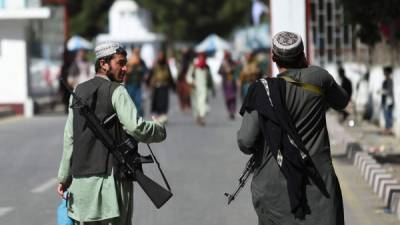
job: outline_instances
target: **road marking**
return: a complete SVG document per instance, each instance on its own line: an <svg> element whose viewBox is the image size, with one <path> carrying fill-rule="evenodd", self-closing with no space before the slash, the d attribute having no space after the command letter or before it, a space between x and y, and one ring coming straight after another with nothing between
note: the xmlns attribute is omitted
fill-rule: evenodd
<svg viewBox="0 0 400 225"><path fill-rule="evenodd" d="M15 209L12 207L0 207L0 217L1 217L9 213Z"/></svg>
<svg viewBox="0 0 400 225"><path fill-rule="evenodd" d="M53 187L57 184L57 179L55 178L53 178L45 182L31 191L33 193L41 193Z"/></svg>

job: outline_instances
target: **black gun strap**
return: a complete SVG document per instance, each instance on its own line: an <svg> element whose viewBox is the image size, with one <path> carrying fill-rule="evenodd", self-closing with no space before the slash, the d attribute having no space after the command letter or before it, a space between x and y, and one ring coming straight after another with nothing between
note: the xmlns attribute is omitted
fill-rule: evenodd
<svg viewBox="0 0 400 225"><path fill-rule="evenodd" d="M147 144L148 148L153 159L156 163L161 175L163 179L165 184L170 192L171 192L171 189L169 184L162 170L158 161L151 148L149 144Z"/></svg>

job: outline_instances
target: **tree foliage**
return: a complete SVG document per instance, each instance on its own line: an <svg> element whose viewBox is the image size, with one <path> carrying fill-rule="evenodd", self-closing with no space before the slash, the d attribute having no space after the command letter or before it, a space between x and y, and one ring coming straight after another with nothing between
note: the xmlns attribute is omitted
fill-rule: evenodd
<svg viewBox="0 0 400 225"><path fill-rule="evenodd" d="M162 0L137 0L138 4L151 12L154 24L157 31L165 34L169 40L199 41L211 33L216 33L223 36L227 35L236 27L250 22L251 0Z"/></svg>
<svg viewBox="0 0 400 225"><path fill-rule="evenodd" d="M371 47L372 47L381 40L382 28L387 26L390 31L387 37L390 43L392 43L400 40L400 1L396 0L341 0L345 14L346 21L356 26L356 35L360 38L362 43L366 44Z"/></svg>
<svg viewBox="0 0 400 225"><path fill-rule="evenodd" d="M155 30L166 35L169 40L199 41L211 33L216 33L220 35L227 35L237 26L250 22L251 6L251 0L154 0L136 0L139 6L145 8L151 13ZM108 11L115 0L69 0L67 4L70 16L70 31L71 35L77 34L86 38L90 39L94 37L99 33L107 31L108 25Z"/></svg>
<svg viewBox="0 0 400 225"><path fill-rule="evenodd" d="M67 5L70 19L69 23L70 33L72 35L79 35L88 39L92 39L100 33L106 32L108 28L108 12L113 2L114 1L108 0L68 0Z"/></svg>

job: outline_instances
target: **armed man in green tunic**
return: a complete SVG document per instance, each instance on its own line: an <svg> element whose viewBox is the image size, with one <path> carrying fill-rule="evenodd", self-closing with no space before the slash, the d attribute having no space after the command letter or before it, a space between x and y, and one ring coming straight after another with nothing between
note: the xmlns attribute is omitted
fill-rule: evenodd
<svg viewBox="0 0 400 225"><path fill-rule="evenodd" d="M64 149L58 173L59 184L56 190L61 197L68 188L69 195L68 199L69 209L68 216L73 219L75 224L94 225L132 225L133 203L133 182L125 179L118 174L118 164L106 147L97 139L87 125L84 117L79 114L79 110L73 107L75 101L71 100L69 112L64 133ZM74 92L90 105L97 117L102 120L115 113L118 119L107 128L110 134L117 139L121 133L125 132L139 142L150 143L163 141L166 137L166 129L157 121L146 121L138 117L136 108L124 86L120 85L126 72L126 52L119 43L110 42L100 44L95 48L96 60L95 67L96 77L77 86Z"/></svg>

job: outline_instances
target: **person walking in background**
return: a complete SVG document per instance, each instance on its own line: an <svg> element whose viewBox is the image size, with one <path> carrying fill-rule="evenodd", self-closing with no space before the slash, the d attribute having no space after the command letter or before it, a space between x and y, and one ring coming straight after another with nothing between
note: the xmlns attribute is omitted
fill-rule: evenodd
<svg viewBox="0 0 400 225"><path fill-rule="evenodd" d="M60 79L59 90L61 95L62 101L62 102L64 105L64 111L67 115L68 114L69 108L69 104L70 94L66 88L61 84L62 80L63 80L67 81L68 86L69 85L68 82L69 69L73 61L73 58L71 52L67 50L66 43L64 47L63 58L63 63L60 70ZM69 88L74 88L71 86L69 86Z"/></svg>
<svg viewBox="0 0 400 225"><path fill-rule="evenodd" d="M84 49L80 49L76 52L74 60L69 68L69 70L67 80L69 85L74 89L77 85L86 81L94 77L90 74L90 65L87 61L87 55L85 50Z"/></svg>
<svg viewBox="0 0 400 225"><path fill-rule="evenodd" d="M190 111L191 106L190 99L191 86L187 83L186 76L191 63L193 59L193 51L190 49L186 48L182 50L182 52L179 72L178 75L177 82L176 86L181 110L185 113Z"/></svg>
<svg viewBox="0 0 400 225"><path fill-rule="evenodd" d="M338 74L340 78L341 82L341 86L347 93L350 99L350 103L348 104L352 104L351 102L351 98L353 90L351 81L346 77L344 68L340 66L338 70ZM344 109L339 111L341 117L339 118L340 122L344 122L347 118L349 115L349 114L348 110Z"/></svg>
<svg viewBox="0 0 400 225"><path fill-rule="evenodd" d="M239 76L238 83L239 88L240 86L242 100L245 96L246 96L248 88L250 85L262 76L259 66L254 53L252 52L246 54L246 61L241 72Z"/></svg>
<svg viewBox="0 0 400 225"><path fill-rule="evenodd" d="M166 123L168 119L167 115L169 108L169 89L171 88L175 91L175 85L168 65L166 56L164 52L160 51L157 56L157 60L154 65L149 74L149 84L152 91L152 97L151 112L157 119L163 123Z"/></svg>
<svg viewBox="0 0 400 225"><path fill-rule="evenodd" d="M58 181L57 192L60 197L64 197L64 192L68 190L68 216L73 219L75 225L97 225L101 224L114 225L131 225L133 210L133 181L127 179L126 175L120 169L120 165L113 157L111 153L94 134L87 125L85 117L81 115L78 107L74 107L76 100L71 98L69 112L64 132L64 147L58 173ZM117 117L106 129L110 133L117 143L122 141L122 135L126 133L133 137L136 141L145 143L160 142L166 139L166 128L157 121L146 121L138 117L136 108L125 88L120 84L126 72L126 52L119 43L109 42L97 45L95 49L96 61L95 65L96 77L78 85L75 90L76 95L85 100L89 105L93 106L94 114L102 121L116 112Z"/></svg>
<svg viewBox="0 0 400 225"><path fill-rule="evenodd" d="M279 32L272 38L272 59L276 64L279 71L278 78L262 78L251 85L240 112L243 117L241 126L237 134L238 144L241 151L246 154L254 154L255 164L251 188L253 204L258 216L259 225L291 225L295 224L310 225L344 225L344 212L341 191L333 166L325 114L327 105L337 110L342 109L348 104L349 98L345 90L339 86L327 71L317 66L309 66L304 53L304 46L300 36L290 32Z"/></svg>
<svg viewBox="0 0 400 225"><path fill-rule="evenodd" d="M193 115L196 120L197 124L201 126L205 126L205 116L209 109L207 104L208 90L211 89L213 95L215 96L215 91L210 69L206 62L206 53L199 53L197 59L195 63L191 65L186 76L188 82L191 86L191 99L192 111Z"/></svg>
<svg viewBox="0 0 400 225"><path fill-rule="evenodd" d="M387 135L392 135L393 118L394 98L393 84L392 75L392 67L388 66L383 68L384 78L385 76L382 86L382 91L381 104L382 106L385 123L385 127L383 131L382 130L382 134Z"/></svg>
<svg viewBox="0 0 400 225"><path fill-rule="evenodd" d="M132 51L132 54L128 61L127 66L127 74L125 78L125 86L135 105L138 111L139 117L144 115L143 111L142 102L142 89L141 87L144 81L147 72L147 68L144 62L140 56L140 49L135 47Z"/></svg>
<svg viewBox="0 0 400 225"><path fill-rule="evenodd" d="M358 119L366 120L370 120L372 116L373 112L373 108L372 95L369 90L369 71L367 70L362 76L360 80L358 82L356 86L356 98L355 96L356 102L355 101L356 107L356 113L359 113L362 117Z"/></svg>
<svg viewBox="0 0 400 225"><path fill-rule="evenodd" d="M235 118L236 108L236 94L237 96L236 89L237 91L236 85L236 81L234 76L235 66L236 68L236 63L232 60L230 52L226 51L225 51L223 60L219 70L219 73L222 77L222 84L225 100L226 106L229 114L229 118L233 120Z"/></svg>

